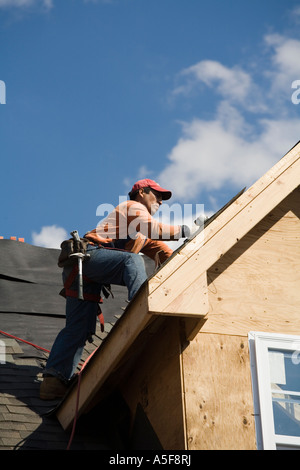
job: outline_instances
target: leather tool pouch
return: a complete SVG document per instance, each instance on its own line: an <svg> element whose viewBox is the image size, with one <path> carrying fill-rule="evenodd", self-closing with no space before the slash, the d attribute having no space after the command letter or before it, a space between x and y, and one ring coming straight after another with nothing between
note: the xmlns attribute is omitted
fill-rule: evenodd
<svg viewBox="0 0 300 470"><path fill-rule="evenodd" d="M76 263L77 263L77 259L74 257L69 258L72 254L81 252L81 253L85 254L89 243L88 239L84 238L80 238L80 241L76 241L72 238L73 239L65 240L60 244L61 250L58 260L58 266L61 267L71 266Z"/></svg>

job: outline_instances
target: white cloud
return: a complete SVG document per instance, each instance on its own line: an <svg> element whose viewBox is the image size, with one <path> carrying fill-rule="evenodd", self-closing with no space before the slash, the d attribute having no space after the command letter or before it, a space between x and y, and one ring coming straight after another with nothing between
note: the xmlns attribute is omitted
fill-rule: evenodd
<svg viewBox="0 0 300 470"><path fill-rule="evenodd" d="M241 133L235 123L225 122L219 114L214 121L205 121L197 119L183 125L182 129L183 135L173 149L168 157L169 163L159 176L160 184L172 187L174 199L184 202L192 199L204 192L215 191L230 185L239 189L245 186L249 186L282 157L299 138L300 119L280 120L265 119L260 121L261 131L259 135L248 136Z"/></svg>
<svg viewBox="0 0 300 470"><path fill-rule="evenodd" d="M53 4L52 0L0 0L0 8L11 8L13 7L26 8L37 5L41 5L41 6L46 8L47 10L52 8Z"/></svg>
<svg viewBox="0 0 300 470"><path fill-rule="evenodd" d="M299 24L300 22L300 6L295 6L297 7L293 7L295 8L291 10L290 14L293 21L297 24Z"/></svg>
<svg viewBox="0 0 300 470"><path fill-rule="evenodd" d="M292 39L276 34L275 34L265 36L265 43L273 52L271 59L271 70L266 71L266 75L269 79L271 83L270 92L270 97L274 100L279 99L281 95L285 96L290 92L291 84L295 79L300 79L300 62L298 59L300 56L300 40Z"/></svg>
<svg viewBox="0 0 300 470"><path fill-rule="evenodd" d="M263 37L263 42L266 48L266 55L264 58L265 67L261 74L261 78L267 78L268 82L265 87L256 83L250 73L238 66L228 67L216 61L208 60L204 60L184 69L178 74L177 79L180 83L173 89L172 96L184 95L188 98L191 93L197 91L200 93L203 89L203 85L211 89L223 99L230 101L230 103L240 106L252 112L265 112L270 106L270 99L273 103L280 98L274 93L289 93L293 81L300 78L300 61L296 59L300 56L300 41L277 34L270 34Z"/></svg>
<svg viewBox="0 0 300 470"><path fill-rule="evenodd" d="M205 60L183 70L180 74L181 77L186 79L184 84L178 87L174 91L174 95L182 93L187 95L197 84L201 82L210 87L214 87L217 92L228 98L240 101L245 99L251 89L252 81L249 74L237 67L231 69L216 61L209 60Z"/></svg>
<svg viewBox="0 0 300 470"><path fill-rule="evenodd" d="M41 6L45 8L47 10L51 9L54 5L52 0L0 0L0 8L11 8L13 7L26 8L34 6ZM84 4L85 3L96 3L94 4L100 3L109 4L114 2L114 0L82 0Z"/></svg>
<svg viewBox="0 0 300 470"><path fill-rule="evenodd" d="M197 118L181 123L181 136L169 154L167 166L157 177L161 184L172 188L175 200L184 202L200 196L204 193L208 194L227 187L233 187L240 189L253 183L283 156L299 140L300 128L300 119L295 113L295 107L290 100L293 92L291 86L293 81L300 78L300 63L297 59L300 55L300 41L279 35L269 35L264 38L268 54L266 66L267 73L263 70L260 77L255 79L247 72L239 67L229 68L218 62L205 60L183 70L179 75L183 83L174 89L174 96L181 95L187 99L197 90L200 94L204 85L213 89L217 95L221 97L213 119L209 121Z"/></svg>
<svg viewBox="0 0 300 470"><path fill-rule="evenodd" d="M33 232L32 237L33 245L49 248L59 248L62 241L68 238L67 231L63 228L55 225L50 226L44 226L39 233Z"/></svg>

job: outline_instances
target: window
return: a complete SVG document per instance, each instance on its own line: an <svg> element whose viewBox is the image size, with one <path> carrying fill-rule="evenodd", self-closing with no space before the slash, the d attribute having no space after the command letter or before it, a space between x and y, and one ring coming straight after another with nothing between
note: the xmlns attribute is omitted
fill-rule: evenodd
<svg viewBox="0 0 300 470"><path fill-rule="evenodd" d="M257 448L268 450L288 450L295 449L300 450L300 336L294 336L255 332L249 332L250 355L256 427Z"/></svg>

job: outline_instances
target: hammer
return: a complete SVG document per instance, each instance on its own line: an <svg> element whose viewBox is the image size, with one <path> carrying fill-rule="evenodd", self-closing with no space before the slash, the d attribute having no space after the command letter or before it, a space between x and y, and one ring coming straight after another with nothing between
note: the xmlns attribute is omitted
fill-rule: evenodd
<svg viewBox="0 0 300 470"><path fill-rule="evenodd" d="M82 267L82 263L83 257L84 259L86 255L84 253L78 252L79 253L74 253L70 255L70 257L72 256L77 258L78 260L78 299L83 300L84 300L83 293L83 286ZM80 242L80 238L78 233L79 232L75 230L70 233L74 240L75 241Z"/></svg>

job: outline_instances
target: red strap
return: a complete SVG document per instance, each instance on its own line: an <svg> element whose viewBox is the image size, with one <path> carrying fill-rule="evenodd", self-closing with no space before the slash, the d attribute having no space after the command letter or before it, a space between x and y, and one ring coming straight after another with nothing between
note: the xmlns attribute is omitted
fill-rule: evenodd
<svg viewBox="0 0 300 470"><path fill-rule="evenodd" d="M73 283L75 280L78 274L78 266L76 265L75 264L70 274L64 284L65 290L65 295L68 297L72 297L77 298L78 294L78 291L71 289L70 288ZM97 303L98 303L98 314L97 314L100 324L102 333L104 330L104 317L100 307L99 303L103 303L103 300L100 294L98 294L84 293L83 296L85 301L91 301ZM93 283L90 279L83 275L83 279L87 282Z"/></svg>
<svg viewBox="0 0 300 470"><path fill-rule="evenodd" d="M101 332L104 332L104 318L103 314L99 305L98 306L98 317L100 324Z"/></svg>
<svg viewBox="0 0 300 470"><path fill-rule="evenodd" d="M64 284L65 292L66 296L75 297L77 297L78 293L76 290L70 289L78 274L78 266L74 265L72 270L70 274ZM85 293L83 294L84 300L86 300L93 301L99 303L103 303L103 299L102 299L100 294L91 294ZM84 276L83 277L83 278L86 282L93 283L88 277Z"/></svg>
<svg viewBox="0 0 300 470"><path fill-rule="evenodd" d="M72 270L70 274L66 280L64 284L65 289L69 289L73 283L77 275L79 270L77 265L74 265Z"/></svg>
<svg viewBox="0 0 300 470"><path fill-rule="evenodd" d="M79 265L74 265L70 274L64 284L64 286L66 289L70 288L77 276L79 271L78 266ZM87 276L83 275L83 279L87 282L92 283L95 281L90 280Z"/></svg>

